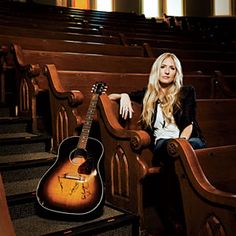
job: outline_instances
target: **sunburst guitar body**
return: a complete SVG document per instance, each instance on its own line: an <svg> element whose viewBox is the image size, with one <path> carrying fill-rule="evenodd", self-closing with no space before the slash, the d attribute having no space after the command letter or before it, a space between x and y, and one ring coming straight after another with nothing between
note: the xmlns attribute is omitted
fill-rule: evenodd
<svg viewBox="0 0 236 236"><path fill-rule="evenodd" d="M80 216L88 215L101 210L104 201L104 188L102 178L100 172L100 163L104 152L104 148L102 144L99 140L88 136L97 102L99 93L97 92L93 94L93 95L82 131L80 136L72 136L63 140L59 147L56 161L43 176L39 182L36 191L36 197L39 204L45 209L52 212L73 215L82 215ZM100 83L96 85L96 91L101 91L104 85Z"/></svg>

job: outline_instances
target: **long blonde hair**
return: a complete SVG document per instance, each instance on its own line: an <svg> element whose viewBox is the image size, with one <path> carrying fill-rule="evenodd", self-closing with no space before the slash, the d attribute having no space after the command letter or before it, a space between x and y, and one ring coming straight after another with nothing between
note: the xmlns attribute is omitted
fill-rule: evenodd
<svg viewBox="0 0 236 236"><path fill-rule="evenodd" d="M176 73L175 78L172 84L168 88L164 96L162 103L162 109L164 118L168 124L169 123L173 122L173 109L174 105L180 106L179 99L178 95L183 82L183 76L181 64L178 58L172 53L166 53L162 54L157 58L152 66L149 78L147 89L143 101L143 109L141 115L141 123L146 127L151 127L152 123L152 118L155 111L155 107L156 103L160 96L161 87L159 81L161 63L167 58L172 58L175 64L176 69Z"/></svg>

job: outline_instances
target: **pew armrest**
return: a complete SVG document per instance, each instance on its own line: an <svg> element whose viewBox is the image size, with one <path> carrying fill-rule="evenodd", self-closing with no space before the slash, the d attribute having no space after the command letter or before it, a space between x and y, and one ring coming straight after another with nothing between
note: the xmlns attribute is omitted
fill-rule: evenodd
<svg viewBox="0 0 236 236"><path fill-rule="evenodd" d="M223 232L224 236L226 232L230 235L233 235L236 229L235 223L236 196L235 192L230 192L227 186L227 182L235 186L236 179L234 178L236 169L235 165L236 159L235 157L236 145L207 148L196 150L193 149L186 139L173 139L168 144L168 153L175 158L175 170L179 181L185 220L187 231L187 235L206 235L206 232L211 231L216 227L219 232ZM223 170L221 164L223 160L226 166L227 165L232 167L230 171ZM226 187L217 187L217 181L222 180ZM212 228L208 228L210 224ZM213 180L216 178L216 182Z"/></svg>
<svg viewBox="0 0 236 236"><path fill-rule="evenodd" d="M141 110L140 106L138 110L137 104L133 104L134 111L133 118L129 120L120 120L119 111L119 106L117 102L111 101L107 95L103 94L99 98L97 109L98 122L100 130L102 143L104 144L104 159L106 187L106 200L119 208L128 210L141 216L141 222L143 222L144 213L143 198L143 184L146 176L156 174L160 172L160 168L152 166L152 160L153 154L150 146L151 140L149 134L137 126L137 121Z"/></svg>
<svg viewBox="0 0 236 236"><path fill-rule="evenodd" d="M113 134L116 138L128 139L130 141L130 145L133 150L138 151L149 146L151 142L151 139L149 135L146 131L126 128L121 125L118 119L119 117L115 114L113 106L115 106L115 102L110 100L106 94L100 96L98 104L98 108L101 113L102 118L106 124L107 129L109 129L109 132Z"/></svg>
<svg viewBox="0 0 236 236"><path fill-rule="evenodd" d="M47 64L44 69L44 73L49 77L48 80L48 82L50 86L51 92L55 95L53 96L57 97L62 100L67 99L69 103L70 106L73 107L77 106L83 102L84 97L82 93L78 90L74 90L68 91L64 90L63 86L62 85L58 76L58 73L56 68L55 65L51 64Z"/></svg>
<svg viewBox="0 0 236 236"><path fill-rule="evenodd" d="M0 224L0 235L9 236L14 236L16 235L14 229L14 228L10 215L7 203L4 186L2 178L0 172L0 215L1 219Z"/></svg>
<svg viewBox="0 0 236 236"><path fill-rule="evenodd" d="M53 145L53 149L54 151L58 150L58 147L62 140L70 136L77 134L76 129L81 126L83 122L83 118L81 115L81 107L84 101L84 97L82 93L78 90L66 90L61 82L59 77L58 72L54 64L46 64L44 68L44 73L48 80L48 91L50 99L50 103L52 124L52 134L54 142Z"/></svg>
<svg viewBox="0 0 236 236"><path fill-rule="evenodd" d="M229 203L232 207L232 203L236 208L236 194L231 193L222 191L218 189L210 183L203 170L199 162L197 154L195 150L191 146L188 141L184 139L179 138L171 140L168 144L168 151L170 155L178 159L181 163L186 172L186 174L196 190L203 196L210 201L219 203L224 204Z"/></svg>

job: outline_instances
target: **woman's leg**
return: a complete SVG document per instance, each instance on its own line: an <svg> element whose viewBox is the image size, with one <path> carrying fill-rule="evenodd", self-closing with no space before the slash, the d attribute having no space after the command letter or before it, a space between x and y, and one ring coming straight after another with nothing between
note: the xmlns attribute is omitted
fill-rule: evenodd
<svg viewBox="0 0 236 236"><path fill-rule="evenodd" d="M174 159L168 154L167 149L167 144L170 139L161 139L157 141L157 142L154 148L154 152L153 163L155 165L161 165L163 170L160 174L160 179L158 189L160 190L159 195L161 202L157 203L159 211L160 211L164 225L166 226L168 236L184 235L183 213L181 195L179 186L178 179L175 172Z"/></svg>
<svg viewBox="0 0 236 236"><path fill-rule="evenodd" d="M191 145L193 148L194 149L198 149L205 148L206 147L205 143L199 138L195 137L193 138L191 138L188 140Z"/></svg>
<svg viewBox="0 0 236 236"><path fill-rule="evenodd" d="M168 166L173 165L173 158L172 158L168 155L167 148L167 144L170 139L159 139L155 144L153 154L153 166L158 165L167 167Z"/></svg>

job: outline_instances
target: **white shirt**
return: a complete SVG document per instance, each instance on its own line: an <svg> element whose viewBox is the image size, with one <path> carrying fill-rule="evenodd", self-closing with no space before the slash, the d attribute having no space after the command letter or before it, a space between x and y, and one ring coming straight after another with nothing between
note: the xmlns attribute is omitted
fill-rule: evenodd
<svg viewBox="0 0 236 236"><path fill-rule="evenodd" d="M154 125L154 131L155 143L158 139L162 138L166 139L173 138L178 138L180 133L180 131L175 123L171 123L167 124L164 119L162 110L160 104L157 105L157 110L156 117Z"/></svg>

